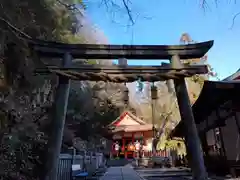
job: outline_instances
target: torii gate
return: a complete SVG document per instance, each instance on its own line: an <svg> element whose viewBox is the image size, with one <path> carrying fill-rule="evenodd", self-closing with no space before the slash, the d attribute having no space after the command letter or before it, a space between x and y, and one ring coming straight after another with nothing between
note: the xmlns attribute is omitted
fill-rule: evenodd
<svg viewBox="0 0 240 180"><path fill-rule="evenodd" d="M205 55L209 49L213 46L213 41L186 45L169 46L163 45L103 45L81 44L68 44L29 39L27 41L33 52L41 57L50 58L62 58L63 62L61 67L48 67L35 70L38 73L54 73L60 77L55 99L52 127L52 135L49 143L48 156L46 164L47 173L45 180L56 180L57 169L62 140L69 93L70 80L108 81L118 83L137 81L140 77L144 81L148 81L152 82L173 79L181 116L185 129L186 146L191 162L190 162L194 178L200 180L207 179L207 175L204 164L203 156L196 126L190 104L184 77L189 77L198 74L204 74L208 73L208 67L204 65L187 66L182 64L180 60L199 58ZM116 66L84 65L76 68L71 66L71 63L74 58L89 59L117 59L121 58L134 59L166 59L170 60L170 64L162 66Z"/></svg>

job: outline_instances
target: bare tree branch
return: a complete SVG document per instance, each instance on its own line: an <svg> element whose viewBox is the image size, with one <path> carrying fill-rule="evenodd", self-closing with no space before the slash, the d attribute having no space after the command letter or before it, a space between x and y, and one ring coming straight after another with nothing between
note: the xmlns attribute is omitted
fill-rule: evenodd
<svg viewBox="0 0 240 180"><path fill-rule="evenodd" d="M127 13L130 20L133 26L134 22L131 11L126 1L127 0L122 0L125 8L126 8Z"/></svg>
<svg viewBox="0 0 240 180"><path fill-rule="evenodd" d="M209 8L209 6L207 2L207 0L201 0L200 3L201 7L205 10L207 8ZM236 19L240 14L240 12L237 13L233 16L232 23L229 29L232 29L235 23ZM219 1L220 0L214 0L216 7L218 7ZM238 3L237 2L237 0L234 0L234 4ZM231 0L228 2L231 3L232 3Z"/></svg>
<svg viewBox="0 0 240 180"><path fill-rule="evenodd" d="M231 29L232 29L235 23L236 18L240 15L240 12L236 13L238 14L235 14L232 20L232 24L230 28Z"/></svg>
<svg viewBox="0 0 240 180"><path fill-rule="evenodd" d="M56 0L56 1L67 9L71 11L75 11L79 12L83 17L83 12L78 8L77 8L75 4L67 4L63 2L60 0ZM83 5L82 8L84 8Z"/></svg>
<svg viewBox="0 0 240 180"><path fill-rule="evenodd" d="M110 12L111 9L112 16L116 17L115 16L116 11L120 12L125 14L127 12L128 19L130 20L131 25L127 25L128 28L130 26L131 26L135 24L135 21L133 17L133 13L128 5L132 3L128 0L121 0L122 4L123 2L123 7L117 3L112 0L102 0L100 4L101 5L99 6L104 5L107 11ZM118 23L114 20L112 18L112 22L115 23L120 24ZM125 25L121 25L125 27L126 25Z"/></svg>
<svg viewBox="0 0 240 180"><path fill-rule="evenodd" d="M13 32L16 36L20 37L16 34L18 34L26 38L31 39L31 37L16 27L9 22L5 19L1 17L0 18L0 22L1 20L3 24L7 26L7 28L11 30L11 32Z"/></svg>

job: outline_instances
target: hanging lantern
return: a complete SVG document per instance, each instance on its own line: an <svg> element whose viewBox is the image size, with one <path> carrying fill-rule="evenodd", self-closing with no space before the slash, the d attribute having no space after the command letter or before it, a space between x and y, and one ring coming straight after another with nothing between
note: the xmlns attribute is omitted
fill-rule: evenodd
<svg viewBox="0 0 240 180"><path fill-rule="evenodd" d="M124 90L124 94L123 101L124 99L124 104L127 105L129 101L129 95L128 97L129 92L128 88L125 88Z"/></svg>
<svg viewBox="0 0 240 180"><path fill-rule="evenodd" d="M137 91L142 92L143 90L144 85L140 78L137 80Z"/></svg>
<svg viewBox="0 0 240 180"><path fill-rule="evenodd" d="M153 100L157 99L157 87L153 84L151 87L151 96L152 100Z"/></svg>

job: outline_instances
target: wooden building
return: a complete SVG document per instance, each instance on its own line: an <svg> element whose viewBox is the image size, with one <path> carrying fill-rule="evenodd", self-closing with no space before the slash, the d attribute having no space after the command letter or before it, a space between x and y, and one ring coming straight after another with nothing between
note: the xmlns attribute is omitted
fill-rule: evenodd
<svg viewBox="0 0 240 180"><path fill-rule="evenodd" d="M203 153L204 151L205 164L209 172L214 172L220 174L226 174L230 173L234 176L238 174L239 169L240 165L240 80L240 68L236 73L226 78L222 81L206 81L201 92L199 97L195 103L192 107L196 124L198 130L202 145ZM176 128L172 131L172 137L184 137L184 130L183 121L180 121Z"/></svg>
<svg viewBox="0 0 240 180"><path fill-rule="evenodd" d="M120 148L121 153L125 158L134 156L134 152L135 150L130 148L130 145L132 145L137 141L141 143L143 148L143 149L147 150L148 149L150 151L152 147L153 128L152 124L149 124L145 122L128 111L125 111L114 121L108 126L109 131L109 135L110 135L113 141L113 143L118 142L121 148ZM112 152L114 155L114 148Z"/></svg>

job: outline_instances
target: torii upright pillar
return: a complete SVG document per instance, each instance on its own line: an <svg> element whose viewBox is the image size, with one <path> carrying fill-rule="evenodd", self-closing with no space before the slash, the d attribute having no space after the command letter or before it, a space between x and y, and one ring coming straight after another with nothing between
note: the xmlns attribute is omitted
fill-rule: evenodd
<svg viewBox="0 0 240 180"><path fill-rule="evenodd" d="M203 154L199 137L191 107L185 80L183 76L178 79L174 79L175 90L178 102L181 117L184 127L186 147L190 162L190 165L192 169L194 179L197 180L205 180L207 179L207 175L204 163ZM182 64L181 63L178 55L174 55L171 60L171 62L172 68L177 69L181 68Z"/></svg>
<svg viewBox="0 0 240 180"><path fill-rule="evenodd" d="M59 80L57 89L56 94L55 101L53 105L53 115L51 124L51 128L52 132L51 132L48 144L48 151L46 157L46 173L44 179L45 180L57 180L57 173L59 161L59 157L61 149L63 134L67 109L69 93L70 85L70 81L68 77L60 76L59 75ZM63 67L67 67L71 64L72 58L70 54L71 53L65 53L63 59Z"/></svg>

